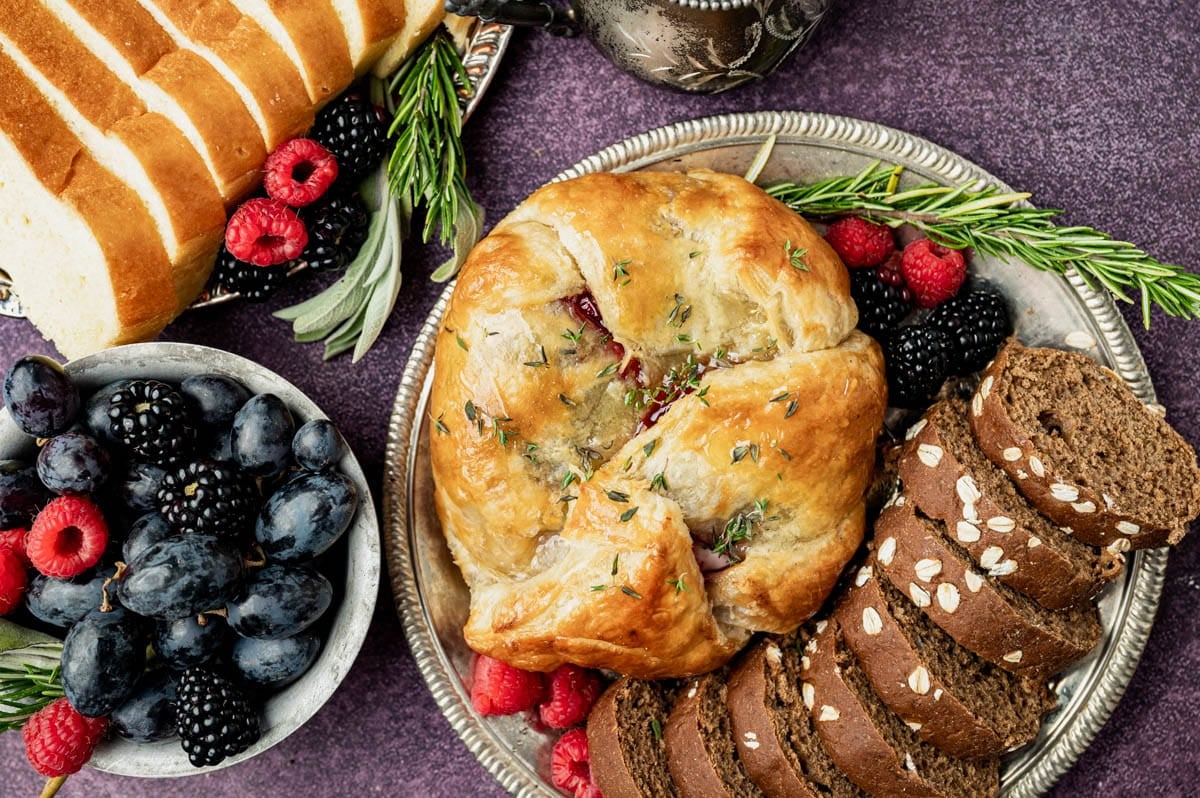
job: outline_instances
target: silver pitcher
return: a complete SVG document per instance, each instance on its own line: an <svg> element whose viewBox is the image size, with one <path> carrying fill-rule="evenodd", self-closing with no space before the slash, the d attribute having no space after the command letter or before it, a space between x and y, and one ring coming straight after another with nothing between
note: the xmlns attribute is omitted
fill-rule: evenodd
<svg viewBox="0 0 1200 798"><path fill-rule="evenodd" d="M833 0L572 0L564 7L542 0L444 0L447 11L492 22L538 27L557 35L585 34L619 67L643 80L692 93L718 93L763 77L778 67L789 54L806 42L831 5Z"/></svg>

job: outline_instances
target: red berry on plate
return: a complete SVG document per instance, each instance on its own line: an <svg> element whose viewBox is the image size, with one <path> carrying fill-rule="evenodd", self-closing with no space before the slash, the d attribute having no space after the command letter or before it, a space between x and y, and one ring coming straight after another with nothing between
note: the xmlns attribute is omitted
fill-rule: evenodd
<svg viewBox="0 0 1200 798"><path fill-rule="evenodd" d="M65 698L60 698L32 715L21 728L28 760L41 775L53 778L77 773L90 758L95 748L103 737L109 722L106 717L90 718L83 716L72 707Z"/></svg>
<svg viewBox="0 0 1200 798"><path fill-rule="evenodd" d="M285 262L298 257L308 243L307 228L292 209L279 200L266 198L251 198L239 206L228 221L225 234L226 247L235 258L259 266L269 266Z"/></svg>
<svg viewBox="0 0 1200 798"><path fill-rule="evenodd" d="M0 616L6 615L20 605L28 584L25 568L17 554L9 548L0 547Z"/></svg>
<svg viewBox="0 0 1200 798"><path fill-rule="evenodd" d="M575 798L603 798L603 795L598 786L593 782L589 782L588 784L576 789L575 794Z"/></svg>
<svg viewBox="0 0 1200 798"><path fill-rule="evenodd" d="M263 182L267 195L292 207L307 206L323 196L339 175L337 159L323 146L314 140L305 138L294 138L279 146L265 161Z"/></svg>
<svg viewBox="0 0 1200 798"><path fill-rule="evenodd" d="M26 537L29 530L18 527L5 530L0 530L0 548L6 548L12 550L18 557L24 566L30 565L26 551Z"/></svg>
<svg viewBox="0 0 1200 798"><path fill-rule="evenodd" d="M553 785L577 796L585 794L588 787L593 784L591 776L588 742L586 731L580 727L566 732L555 744L551 753L551 774Z"/></svg>
<svg viewBox="0 0 1200 798"><path fill-rule="evenodd" d="M539 706L539 714L543 723L552 728L565 729L583 722L604 687L600 679L594 671L570 664L564 664L554 671L549 677L549 698Z"/></svg>
<svg viewBox="0 0 1200 798"><path fill-rule="evenodd" d="M826 230L825 238L848 268L861 268L877 266L884 262L895 249L895 242L892 230L888 226L870 222L860 217L850 216L833 222Z"/></svg>
<svg viewBox="0 0 1200 798"><path fill-rule="evenodd" d="M506 715L534 708L541 702L545 693L545 683L543 674L521 670L499 660L480 654L475 661L471 691L471 703L481 715Z"/></svg>
<svg viewBox="0 0 1200 798"><path fill-rule="evenodd" d="M952 297L958 292L966 277L966 265L962 251L947 248L936 244L931 239L920 239L907 245L902 253L901 266L905 281L911 291L917 306L925 308L932 308Z"/></svg>
<svg viewBox="0 0 1200 798"><path fill-rule="evenodd" d="M51 577L68 578L80 574L95 565L104 553L109 537L107 524L100 509L87 498L78 496L61 496L48 503L36 517L27 536L26 547L31 564L41 573Z"/></svg>

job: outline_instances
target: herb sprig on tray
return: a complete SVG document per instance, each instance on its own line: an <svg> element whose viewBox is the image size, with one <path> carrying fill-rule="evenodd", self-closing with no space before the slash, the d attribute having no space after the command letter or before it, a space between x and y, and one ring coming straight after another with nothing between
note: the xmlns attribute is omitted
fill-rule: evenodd
<svg viewBox="0 0 1200 798"><path fill-rule="evenodd" d="M852 214L895 227L908 223L937 243L953 249L971 248L982 254L1017 259L1039 270L1061 274L1073 268L1091 288L1101 286L1122 302L1134 303L1129 290L1139 291L1143 322L1149 328L1153 304L1169 315L1186 318L1200 318L1200 276L1175 265L1161 263L1133 244L1115 240L1105 233L1086 226L1058 226L1052 221L1062 210L1035 208L1024 203L1032 195L1022 192L1002 192L992 187L973 191L970 186L950 187L930 184L898 191L899 178L903 167L881 168L877 161L857 175L840 177L808 185L785 182L768 187L768 192L805 217L820 219Z"/></svg>
<svg viewBox="0 0 1200 798"><path fill-rule="evenodd" d="M62 643L50 637L24 628L4 619L0 619L0 733L20 729L30 715L63 695L59 671Z"/></svg>

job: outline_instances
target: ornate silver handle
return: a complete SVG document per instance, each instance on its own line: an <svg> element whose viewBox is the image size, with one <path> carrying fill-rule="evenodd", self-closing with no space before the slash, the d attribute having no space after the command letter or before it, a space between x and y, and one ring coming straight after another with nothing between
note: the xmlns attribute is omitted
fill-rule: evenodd
<svg viewBox="0 0 1200 798"><path fill-rule="evenodd" d="M445 11L463 16L477 16L481 21L528 27L535 27L557 36L572 37L581 33L580 21L573 5L565 8L558 7L544 1L536 2L529 0L444 0Z"/></svg>

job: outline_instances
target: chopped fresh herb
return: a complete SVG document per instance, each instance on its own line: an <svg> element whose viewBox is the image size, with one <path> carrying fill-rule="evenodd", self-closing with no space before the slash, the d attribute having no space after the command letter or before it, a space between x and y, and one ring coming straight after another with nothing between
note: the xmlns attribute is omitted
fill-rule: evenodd
<svg viewBox="0 0 1200 798"><path fill-rule="evenodd" d="M789 403L786 410L784 418L789 418L797 411L798 407L798 400L792 399Z"/></svg>
<svg viewBox="0 0 1200 798"><path fill-rule="evenodd" d="M485 336L486 337L490 337L496 335L500 334L499 333L498 331L490 331L486 328L484 328Z"/></svg>
<svg viewBox="0 0 1200 798"><path fill-rule="evenodd" d="M614 556L611 568L611 575L614 576L618 573L619 559L619 554Z"/></svg>
<svg viewBox="0 0 1200 798"><path fill-rule="evenodd" d="M537 443L527 442L525 451L522 456L534 464L539 464L539 459L535 453L539 447Z"/></svg>
<svg viewBox="0 0 1200 798"><path fill-rule="evenodd" d="M579 478L574 471L567 471L563 476L561 480L561 488L564 490Z"/></svg>
<svg viewBox="0 0 1200 798"><path fill-rule="evenodd" d="M701 349L701 344L688 334L680 334L676 336L676 341L680 343L694 345Z"/></svg>
<svg viewBox="0 0 1200 798"><path fill-rule="evenodd" d="M627 503L629 499L629 494L614 490L609 490L606 494L609 499L615 502L623 503Z"/></svg>
<svg viewBox="0 0 1200 798"><path fill-rule="evenodd" d="M631 455L625 460L622 467L622 471L628 471L632 467L633 463L633 456Z"/></svg>
<svg viewBox="0 0 1200 798"><path fill-rule="evenodd" d="M675 303L672 309L668 315L668 323L672 326L677 328L681 327L687 321L691 314L692 310L692 306L683 304L687 301L683 295L676 293L673 298Z"/></svg>
<svg viewBox="0 0 1200 798"><path fill-rule="evenodd" d="M549 367L546 351L544 346L539 346L540 354L540 360L528 361L524 362L524 366L535 367Z"/></svg>
<svg viewBox="0 0 1200 798"><path fill-rule="evenodd" d="M703 254L703 251L693 251L688 254L689 259L693 259Z"/></svg>
<svg viewBox="0 0 1200 798"><path fill-rule="evenodd" d="M639 507L635 506L623 512L619 517L620 522L627 522L633 518L637 514Z"/></svg>
<svg viewBox="0 0 1200 798"><path fill-rule="evenodd" d="M626 267L631 264L632 260L623 260L614 262L613 267L613 282L626 278L630 275ZM620 284L623 285L627 284L628 280Z"/></svg>
<svg viewBox="0 0 1200 798"><path fill-rule="evenodd" d="M785 242L785 252L792 267L800 271L809 271L809 268L803 259L809 250L797 247L793 248L790 240Z"/></svg>
<svg viewBox="0 0 1200 798"><path fill-rule="evenodd" d="M656 739L662 739L663 733L661 721L657 718L652 718L650 722L651 731Z"/></svg>
<svg viewBox="0 0 1200 798"><path fill-rule="evenodd" d="M449 434L449 429L442 419L445 413L441 413L437 418L433 420L435 427L440 434Z"/></svg>
<svg viewBox="0 0 1200 798"><path fill-rule="evenodd" d="M568 397L564 393L559 393L558 396L559 401L565 405L571 407L576 406L576 402Z"/></svg>
<svg viewBox="0 0 1200 798"><path fill-rule="evenodd" d="M456 341L459 347L465 351L469 351L468 347L461 335L456 334Z"/></svg>
<svg viewBox="0 0 1200 798"><path fill-rule="evenodd" d="M759 498L755 502L756 511L760 514L764 514L769 504L768 500L764 498Z"/></svg>
<svg viewBox="0 0 1200 798"><path fill-rule="evenodd" d="M493 419L493 429L497 440L501 445L503 447L507 446L510 437L515 437L516 433L502 428L501 425L500 419Z"/></svg>
<svg viewBox="0 0 1200 798"><path fill-rule="evenodd" d="M641 600L643 596L631 587L627 585L623 585L621 588L621 592L630 597Z"/></svg>
<svg viewBox="0 0 1200 798"><path fill-rule="evenodd" d="M653 490L659 489L663 490L667 490L668 488L664 473L660 472L654 476L650 484L650 489Z"/></svg>
<svg viewBox="0 0 1200 798"><path fill-rule="evenodd" d="M651 441L643 446L643 450L645 457L649 458L655 450L660 439L656 438Z"/></svg>
<svg viewBox="0 0 1200 798"><path fill-rule="evenodd" d="M791 461L792 457L788 451L782 448L778 448L777 450L781 456L783 456L786 460Z"/></svg>
<svg viewBox="0 0 1200 798"><path fill-rule="evenodd" d="M779 402L789 398L791 394L789 392L785 392L772 397L769 401L772 403Z"/></svg>
<svg viewBox="0 0 1200 798"><path fill-rule="evenodd" d="M748 448L750 456L753 462L757 463L759 458L760 449L758 443L751 443Z"/></svg>
<svg viewBox="0 0 1200 798"><path fill-rule="evenodd" d="M679 576L673 579L667 579L666 582L674 587L677 594L681 592L690 592L690 590L684 582L684 575L680 574Z"/></svg>
<svg viewBox="0 0 1200 798"><path fill-rule="evenodd" d="M763 522L763 514L768 502L764 499L760 499L755 502L755 509L749 512L739 513L730 518L722 532L717 536L712 549L715 554L723 554L736 563L739 559L736 550L736 544L745 540L752 536L754 524Z"/></svg>
<svg viewBox="0 0 1200 798"><path fill-rule="evenodd" d="M566 494L560 497L557 503L568 503L577 500L578 496Z"/></svg>
<svg viewBox="0 0 1200 798"><path fill-rule="evenodd" d="M604 584L597 584L590 587L591 592L600 592L606 590L608 586Z"/></svg>
<svg viewBox="0 0 1200 798"><path fill-rule="evenodd" d="M596 376L601 379L609 377L615 374L618 368L618 363L611 363L598 372Z"/></svg>
<svg viewBox="0 0 1200 798"><path fill-rule="evenodd" d="M743 460L749 452L749 447L747 446L740 445L734 447L731 452L731 464L735 464Z"/></svg>
<svg viewBox="0 0 1200 798"><path fill-rule="evenodd" d="M710 406L708 401L706 397L710 386L706 386L697 393L698 400L706 407Z"/></svg>
<svg viewBox="0 0 1200 798"><path fill-rule="evenodd" d="M579 343L582 338L583 333L586 327L586 321L580 325L579 330L568 329L561 334L562 337L574 343Z"/></svg>
<svg viewBox="0 0 1200 798"><path fill-rule="evenodd" d="M477 420L477 410L472 401L471 400L467 400L464 406L464 411L468 420L473 421Z"/></svg>

